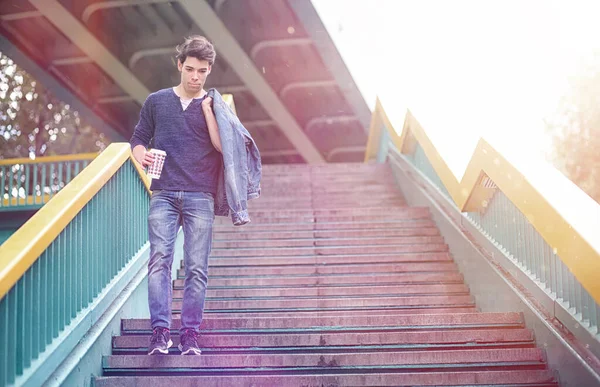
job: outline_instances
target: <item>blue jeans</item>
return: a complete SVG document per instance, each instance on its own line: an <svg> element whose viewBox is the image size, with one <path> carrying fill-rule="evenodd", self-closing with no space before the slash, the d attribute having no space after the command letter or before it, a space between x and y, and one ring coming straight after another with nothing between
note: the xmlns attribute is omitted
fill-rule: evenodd
<svg viewBox="0 0 600 387"><path fill-rule="evenodd" d="M212 244L212 233L214 218L214 200L211 194L200 192L176 191L161 190L152 192L148 219L150 250L150 259L148 265L148 294L152 328L159 327L171 328L172 278L171 274L174 252L174 247L179 227L183 227L184 239L184 256L185 278L182 310L181 315L181 331L191 328L198 332L204 309L208 276L208 260Z"/></svg>

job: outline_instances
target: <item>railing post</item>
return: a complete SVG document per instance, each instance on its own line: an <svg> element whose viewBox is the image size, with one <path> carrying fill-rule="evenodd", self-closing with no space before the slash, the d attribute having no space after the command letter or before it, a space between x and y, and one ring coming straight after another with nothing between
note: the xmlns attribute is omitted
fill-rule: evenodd
<svg viewBox="0 0 600 387"><path fill-rule="evenodd" d="M387 129L382 122L379 132L380 133L379 140L379 144L377 152L377 158L376 156L377 163L385 163L388 154L390 137Z"/></svg>

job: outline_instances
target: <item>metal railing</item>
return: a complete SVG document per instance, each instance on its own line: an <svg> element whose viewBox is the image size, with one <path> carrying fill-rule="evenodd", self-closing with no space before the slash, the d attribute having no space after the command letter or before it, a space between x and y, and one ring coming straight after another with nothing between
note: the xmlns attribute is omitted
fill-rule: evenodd
<svg viewBox="0 0 600 387"><path fill-rule="evenodd" d="M578 325L584 327L596 340L594 352L599 353L600 289L600 250L597 243L589 238L589 230L583 230L580 223L572 223L563 215L571 204L567 202L557 209L545 198L550 192L540 191L517 169L492 147L483 140L479 143L467 168L463 179L459 182L450 171L424 131L409 111L406 116L402 133L398 136L379 101L373 116L365 160L385 160L390 152L404 159L423 175L440 192L463 213L463 217L477 228L526 274L554 301L561 305ZM588 211L579 216L599 217L600 205L591 201L585 201ZM568 200L575 201L585 199L583 192L574 187ZM565 178L558 179L547 185L557 187L572 184Z"/></svg>
<svg viewBox="0 0 600 387"><path fill-rule="evenodd" d="M139 166L130 159L129 144L112 144L13 235L0 248L0 361L0 386L12 385L38 358L50 356L53 342L94 300L147 242L147 219L149 199L148 180L140 176Z"/></svg>
<svg viewBox="0 0 600 387"><path fill-rule="evenodd" d="M43 157L35 159L29 159L25 158L0 160L0 210L20 210L38 208L47 202L59 191L63 188L89 164L97 156L96 152L86 154Z"/></svg>
<svg viewBox="0 0 600 387"><path fill-rule="evenodd" d="M419 144L415 144L414 152L405 155L407 159L431 181L446 197L453 203L452 198L450 194L440 178L436 173L434 168L427 157L422 148Z"/></svg>
<svg viewBox="0 0 600 387"><path fill-rule="evenodd" d="M600 318L600 307L551 247L535 229L524 214L499 190L489 202L487 209L484 213L471 212L464 215L491 240L552 298L560 303L584 326L591 330L599 340L600 336L598 329L598 322Z"/></svg>

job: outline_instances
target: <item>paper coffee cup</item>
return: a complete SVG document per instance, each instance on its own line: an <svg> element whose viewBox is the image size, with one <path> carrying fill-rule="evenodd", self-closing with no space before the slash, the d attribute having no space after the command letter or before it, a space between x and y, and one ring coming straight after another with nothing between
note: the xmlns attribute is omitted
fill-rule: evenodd
<svg viewBox="0 0 600 387"><path fill-rule="evenodd" d="M152 164L148 166L148 170L147 174L150 178L155 179L160 179L161 174L164 163L166 156L166 152L161 150L153 149L149 151L155 155L154 160Z"/></svg>

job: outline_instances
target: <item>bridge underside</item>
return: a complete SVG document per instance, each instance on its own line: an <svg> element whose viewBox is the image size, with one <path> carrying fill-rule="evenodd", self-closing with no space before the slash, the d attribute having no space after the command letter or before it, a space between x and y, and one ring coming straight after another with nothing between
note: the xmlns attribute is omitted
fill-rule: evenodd
<svg viewBox="0 0 600 387"><path fill-rule="evenodd" d="M362 161L370 112L313 6L309 0L272 0L268 2L223 0L194 1L146 0L31 0L0 2L0 50L10 55L23 56L32 62L29 67L36 67L38 79L61 95L68 94L79 103L90 109L87 116L103 122L110 129L113 139L128 140L138 117L140 106L150 92L177 84L179 79L174 60L174 48L186 35L201 34L212 40L217 50L217 60L207 85L234 95L238 115L258 143L265 163L273 163Z"/></svg>

